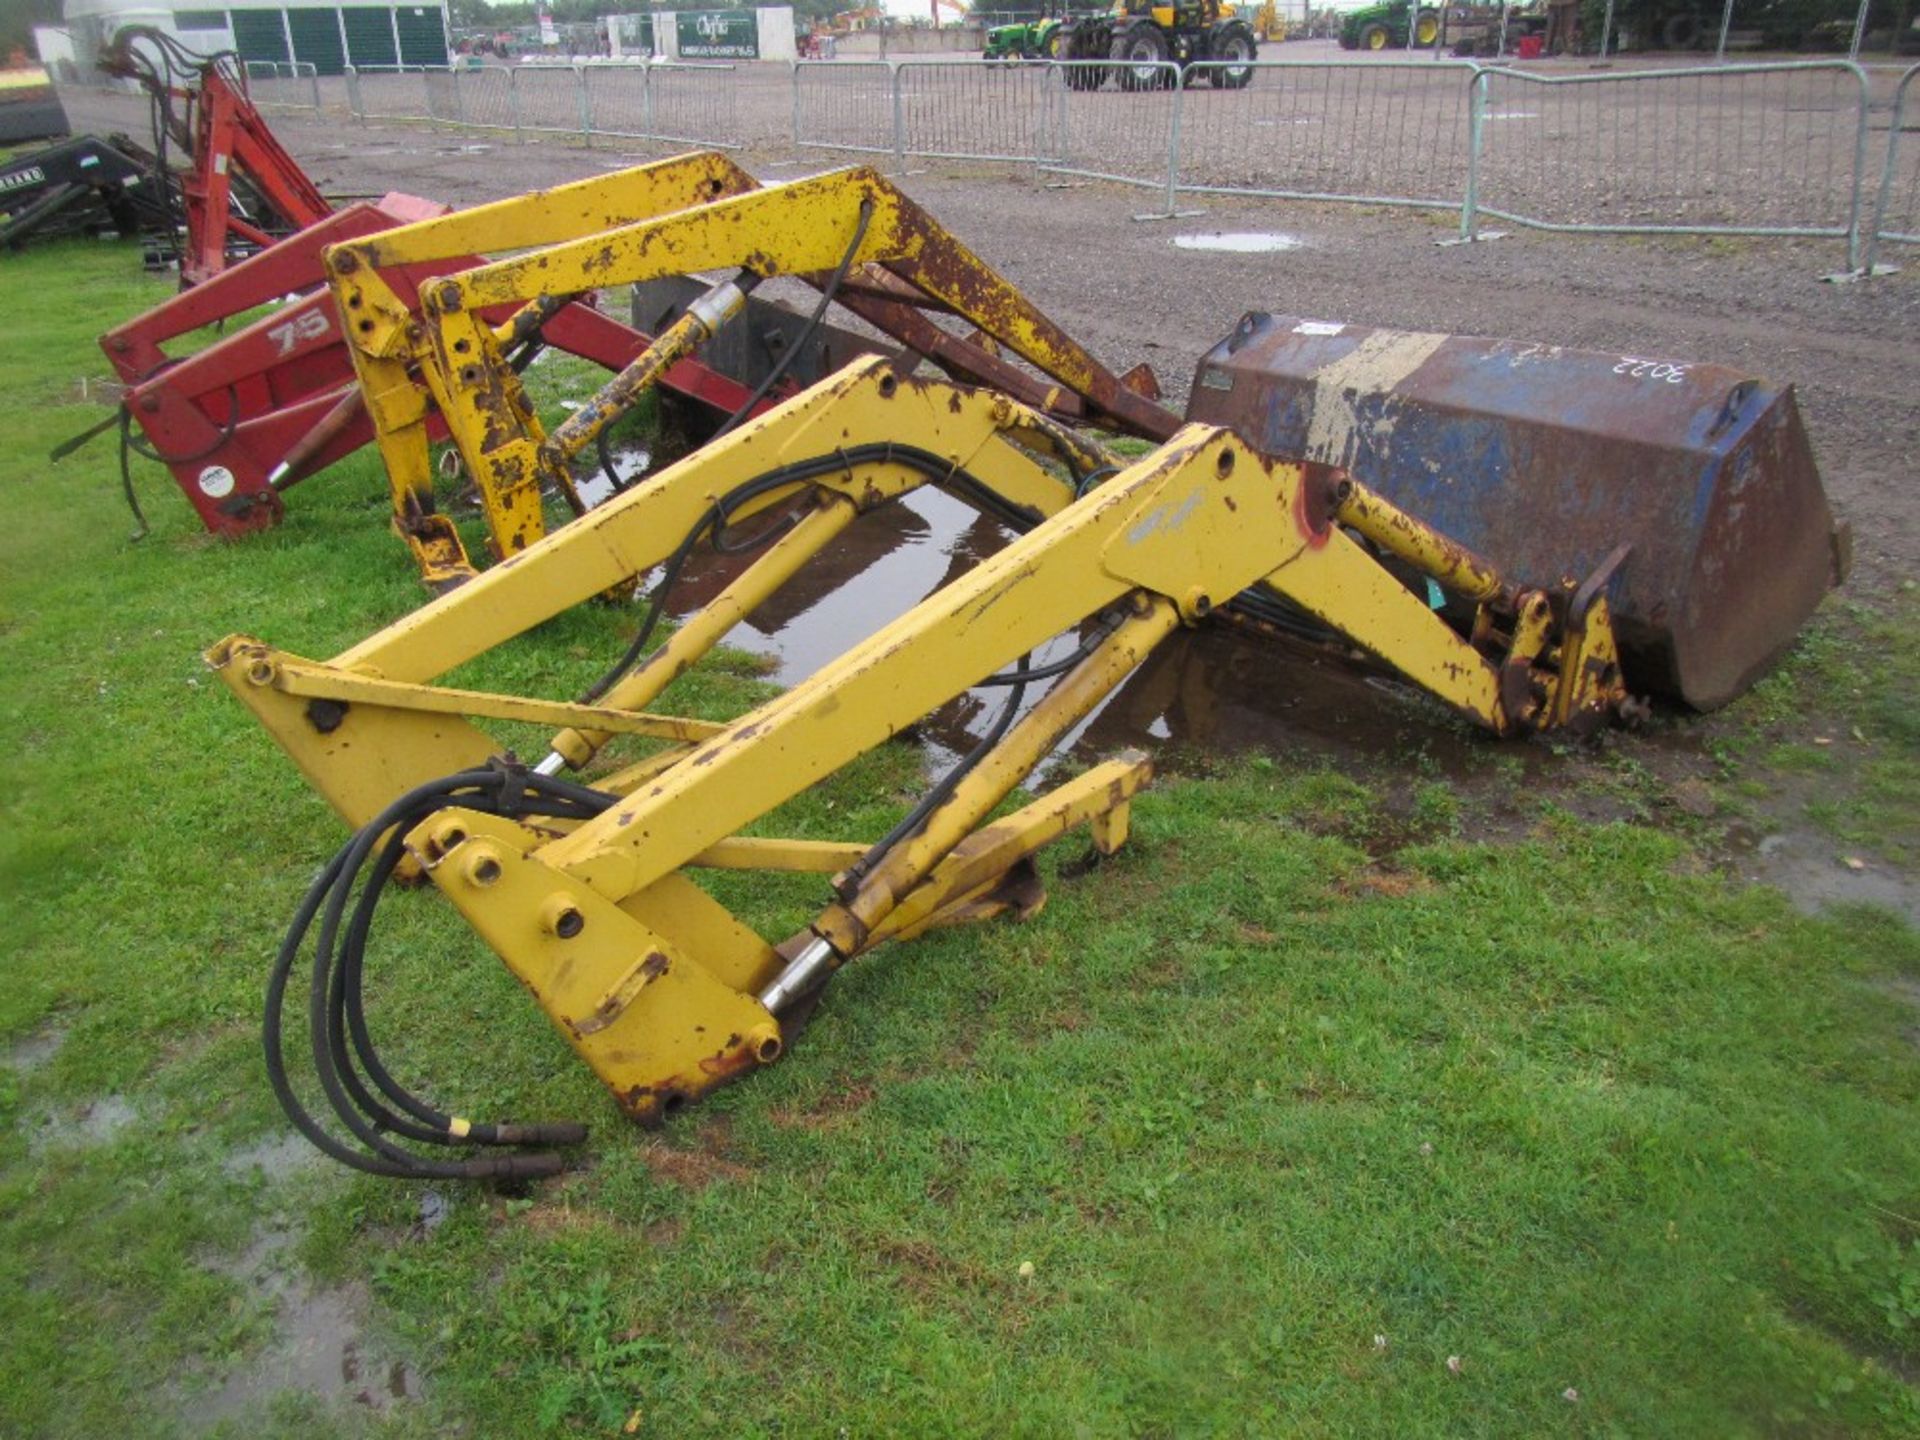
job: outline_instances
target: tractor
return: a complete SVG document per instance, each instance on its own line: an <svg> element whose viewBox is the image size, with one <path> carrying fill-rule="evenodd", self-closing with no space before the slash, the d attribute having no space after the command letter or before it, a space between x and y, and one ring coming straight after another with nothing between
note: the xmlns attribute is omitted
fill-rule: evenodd
<svg viewBox="0 0 1920 1440"><path fill-rule="evenodd" d="M1375 50L1408 48L1408 18L1412 7L1407 0L1389 0L1350 12L1343 20L1338 42L1343 49ZM1418 10L1414 25L1413 43L1422 48L1431 48L1441 33L1441 16L1438 7L1422 4Z"/></svg>
<svg viewBox="0 0 1920 1440"><path fill-rule="evenodd" d="M990 28L987 32L983 58L990 62L1006 62L1024 60L1049 60L1061 57L1063 21L1056 16L1028 22L1011 23Z"/></svg>
<svg viewBox="0 0 1920 1440"><path fill-rule="evenodd" d="M1071 60L1110 60L1112 65L1069 68L1066 79L1071 89L1096 90L1112 72L1123 90L1164 89L1173 74L1163 62L1176 62L1184 76L1189 66L1208 65L1202 73L1216 88L1241 89L1251 82L1258 47L1252 28L1226 0L1194 0L1176 5L1156 5L1147 0L1117 0L1110 13L1075 21L1061 46L1061 58Z"/></svg>

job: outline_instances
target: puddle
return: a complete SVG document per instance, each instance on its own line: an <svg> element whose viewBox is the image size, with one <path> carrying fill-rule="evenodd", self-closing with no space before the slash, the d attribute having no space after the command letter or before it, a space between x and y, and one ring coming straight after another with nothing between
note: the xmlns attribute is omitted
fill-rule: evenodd
<svg viewBox="0 0 1920 1440"><path fill-rule="evenodd" d="M222 1161L222 1168L232 1177L244 1179L257 1172L269 1180L280 1179L314 1167L321 1158L320 1153L302 1136L292 1130L272 1133L229 1153Z"/></svg>
<svg viewBox="0 0 1920 1440"><path fill-rule="evenodd" d="M305 1392L330 1403L353 1405L383 1412L402 1402L420 1399L424 1391L420 1377L407 1363L382 1355L369 1346L364 1334L367 1296L360 1286L318 1290L290 1271L291 1236L285 1231L268 1231L258 1236L242 1255L211 1267L273 1303L275 1336L262 1352L242 1363L215 1391L195 1398L185 1408L203 1428L243 1414L283 1394Z"/></svg>
<svg viewBox="0 0 1920 1440"><path fill-rule="evenodd" d="M75 381L70 393L77 401L115 407L121 404L127 392L127 386L118 379L82 376Z"/></svg>
<svg viewBox="0 0 1920 1440"><path fill-rule="evenodd" d="M75 1107L41 1114L34 1123L28 1143L34 1152L67 1147L89 1148L110 1143L138 1119L138 1114L131 1100L113 1093Z"/></svg>
<svg viewBox="0 0 1920 1440"><path fill-rule="evenodd" d="M1307 243L1298 237L1279 232L1208 232L1176 236L1171 243L1180 249L1234 253L1280 253L1300 249Z"/></svg>
<svg viewBox="0 0 1920 1440"><path fill-rule="evenodd" d="M1769 884L1781 890L1801 913L1816 914L1833 904L1868 903L1890 909L1912 924L1920 925L1920 882L1869 859L1858 870L1847 864L1848 854L1841 842L1815 833L1784 831L1757 835L1749 826L1734 826L1728 837L1736 852L1738 869L1746 878Z"/></svg>
<svg viewBox="0 0 1920 1440"><path fill-rule="evenodd" d="M647 474L652 465L652 454L648 449L640 447L609 445L608 458L622 486L630 485ZM605 503L618 492L613 476L603 469L596 469L590 473L576 476L575 487L583 503L590 509ZM578 405L569 405L570 410Z"/></svg>
<svg viewBox="0 0 1920 1440"><path fill-rule="evenodd" d="M28 1074L41 1069L57 1055L67 1040L67 1030L51 1025L11 1043L0 1057L0 1064L19 1074Z"/></svg>
<svg viewBox="0 0 1920 1440"><path fill-rule="evenodd" d="M1490 742L1456 724L1435 704L1396 680L1364 674L1317 652L1235 632L1225 625L1180 632L1166 642L1091 716L1063 739L1055 754L1088 761L1130 746L1162 751L1161 769L1180 769L1182 747L1217 755L1257 751L1291 759L1376 762L1381 755L1420 752L1442 773L1461 776L1483 767ZM938 490L922 489L862 518L724 638L728 645L766 658L773 682L790 688L1001 548L1008 537L996 523ZM1005 691L981 688L962 695L916 727L931 771L940 771L994 723ZM690 560L669 600L669 613L681 618L711 600L752 558L700 551ZM1066 635L1034 654L1035 665L1065 657L1080 641ZM1047 687L1036 684L1027 699L1037 702Z"/></svg>

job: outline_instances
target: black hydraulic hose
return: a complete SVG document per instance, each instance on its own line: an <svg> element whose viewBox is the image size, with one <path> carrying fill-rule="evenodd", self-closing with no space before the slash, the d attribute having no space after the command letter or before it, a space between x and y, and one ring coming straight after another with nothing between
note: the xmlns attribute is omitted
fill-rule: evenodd
<svg viewBox="0 0 1920 1440"><path fill-rule="evenodd" d="M817 331L825 313L841 287L868 229L873 209L871 199L862 199L855 233L796 342L786 348L748 399L721 425L712 438L716 439L730 432L747 418L783 377Z"/></svg>
<svg viewBox="0 0 1920 1440"><path fill-rule="evenodd" d="M608 428L603 428L595 434L594 440L597 457L601 470L606 477L613 492L617 495L625 492L632 482L629 478L621 476L615 466L609 447Z"/></svg>
<svg viewBox="0 0 1920 1440"><path fill-rule="evenodd" d="M130 537L134 542L143 539L151 532L133 484L129 455L130 449L131 413L123 406L118 419L120 442L118 449L120 477L123 495L134 519L136 528Z"/></svg>
<svg viewBox="0 0 1920 1440"><path fill-rule="evenodd" d="M965 755L951 767L904 817L858 859L848 866L835 889L843 898L852 896L860 882L895 846L920 830L934 811L946 802L964 779L979 765L1010 729L1024 700L1025 680L1013 682L999 714L988 730Z"/></svg>
<svg viewBox="0 0 1920 1440"><path fill-rule="evenodd" d="M232 439L237 430L240 410L237 383L230 383L226 389L227 414L215 439L197 451L183 455L168 455L143 440L135 438L130 427L123 427L127 447L144 458L169 466L194 464L212 457Z"/></svg>
<svg viewBox="0 0 1920 1440"><path fill-rule="evenodd" d="M333 988L332 973L339 925L351 893L352 882L382 832L369 827L358 834L349 850L344 882L336 885L322 914L322 927L318 940L309 997L309 1014L314 1065L323 1089L340 1119L370 1150L397 1163L423 1163L407 1151L383 1139L381 1117L392 1114L376 1108L371 1114L357 1104L355 1094L341 1074L346 1054L343 1041L328 1022ZM505 808L497 802L489 804L484 791L467 803L497 813ZM439 806L429 806L420 814L405 817L415 825ZM501 771L502 791L511 776Z"/></svg>
<svg viewBox="0 0 1920 1440"><path fill-rule="evenodd" d="M428 1161L380 1138L383 1130L432 1143L572 1143L585 1135L582 1126L473 1125L464 1138L451 1135L452 1120L409 1096L379 1062L366 1028L359 990L373 906L404 851L404 835L427 816L451 803L505 815L547 814L582 820L607 808L612 796L510 767L465 771L416 788L396 801L353 837L323 870L298 909L269 976L263 1038L270 1083L290 1121L325 1154L368 1173L419 1178L472 1178L555 1173L560 1157L546 1154L487 1157L455 1162ZM316 1072L332 1109L367 1150L342 1143L314 1118L293 1093L282 1054L282 1013L291 969L316 918L322 919L308 1000ZM343 1079L348 1042L379 1088L426 1126L414 1125L371 1101L365 1087ZM333 963L342 919L356 879L381 836L392 830L367 887L339 948L341 970L336 974ZM440 1136L420 1132L437 1127Z"/></svg>
<svg viewBox="0 0 1920 1440"><path fill-rule="evenodd" d="M1104 625L1067 656L1044 665L997 673L977 682L980 688L1016 686L1054 677L1068 672L1089 656L1112 631L1113 624Z"/></svg>
<svg viewBox="0 0 1920 1440"><path fill-rule="evenodd" d="M787 464L749 479L720 497L698 520L665 563L660 581L649 591L647 612L637 635L614 665L580 695L580 704L594 703L606 694L639 660L663 613L665 597L702 536L711 531L720 537L732 509L762 494L869 463L897 463L916 470L933 482L1021 533L1040 521L1039 513L1013 505L953 461L918 447L890 442L877 442L851 447ZM792 522L775 523L748 543L717 540L716 547L724 552L751 549L772 539Z"/></svg>

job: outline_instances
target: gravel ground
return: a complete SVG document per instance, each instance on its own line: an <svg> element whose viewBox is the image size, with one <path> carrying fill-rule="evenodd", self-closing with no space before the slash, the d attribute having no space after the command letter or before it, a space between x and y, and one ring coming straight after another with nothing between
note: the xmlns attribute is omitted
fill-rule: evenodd
<svg viewBox="0 0 1920 1440"><path fill-rule="evenodd" d="M1439 247L1451 218L1410 211L1208 196L1202 218L1135 224L1129 215L1148 206L1141 191L1097 182L1043 183L1028 173L992 165L939 162L906 178L907 189L1117 371L1147 360L1175 403L1182 403L1195 361L1248 309L1307 314L1353 323L1505 336L1654 357L1722 363L1795 384L1836 510L1854 526L1857 589L1877 594L1914 575L1920 552L1911 488L1920 434L1920 265L1865 285L1821 284L1842 258L1833 242L1569 236L1523 231L1477 246ZM280 116L275 131L330 194L400 189L458 204L474 203L656 157L660 147L590 150L552 140L519 145L430 133L401 124L352 127ZM1174 249L1174 235L1212 229L1282 231L1303 243L1285 254L1227 254ZM141 131L145 113L134 103L89 93L67 94L76 129ZM770 181L825 168L842 158L812 153L800 159L748 155L748 165Z"/></svg>

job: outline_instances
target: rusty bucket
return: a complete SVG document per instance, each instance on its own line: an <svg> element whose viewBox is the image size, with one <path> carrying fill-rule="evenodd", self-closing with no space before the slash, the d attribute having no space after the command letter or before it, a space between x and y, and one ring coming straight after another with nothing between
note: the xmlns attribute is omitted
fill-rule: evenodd
<svg viewBox="0 0 1920 1440"><path fill-rule="evenodd" d="M1845 532L1834 524L1791 389L1713 365L1471 337L1390 331L1255 312L1200 361L1187 418L1230 427L1264 453L1330 462L1483 556L1520 584L1547 587L1589 574L1623 543L1633 549L1614 582L1613 603L1629 685L1707 711L1747 689L1784 650L1844 569Z"/></svg>

